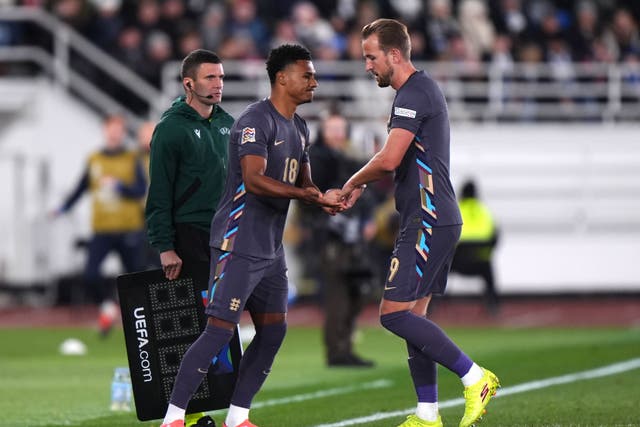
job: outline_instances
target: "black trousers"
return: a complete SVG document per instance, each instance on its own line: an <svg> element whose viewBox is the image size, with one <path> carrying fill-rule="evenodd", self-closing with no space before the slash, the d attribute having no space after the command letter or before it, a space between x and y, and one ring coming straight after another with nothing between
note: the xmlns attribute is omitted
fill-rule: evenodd
<svg viewBox="0 0 640 427"><path fill-rule="evenodd" d="M198 290L204 290L208 289L210 255L209 238L209 232L193 225L186 223L177 223L175 226L175 236L174 247L176 252L181 259L183 263L180 277L191 277L194 281Z"/></svg>
<svg viewBox="0 0 640 427"><path fill-rule="evenodd" d="M357 247L330 240L324 245L323 258L323 277L324 315L323 336L326 349L327 361L343 359L353 354L353 341L357 318L369 298L371 291L371 281L373 274L369 268L362 268L362 255Z"/></svg>

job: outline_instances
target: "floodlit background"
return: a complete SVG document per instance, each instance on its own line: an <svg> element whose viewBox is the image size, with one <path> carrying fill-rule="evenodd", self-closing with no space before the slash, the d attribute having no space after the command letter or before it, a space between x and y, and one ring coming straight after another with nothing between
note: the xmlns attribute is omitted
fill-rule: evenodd
<svg viewBox="0 0 640 427"><path fill-rule="evenodd" d="M320 84L314 103L300 108L315 136L319 119L331 108L338 108L350 120L350 154L364 161L385 138L385 125L393 95L392 89L379 89L365 73L359 46L359 27L377 16L399 17L411 27L415 65L428 71L440 82L449 102L452 125L452 176L456 189L467 177L477 180L481 196L494 212L503 234L495 256L498 290L503 294L594 293L639 293L640 269L634 255L640 253L640 150L636 126L640 115L640 75L637 2L468 1L380 1L270 2L254 0L218 1L113 1L61 0L3 2L0 19L0 230L0 283L4 292L45 291L45 301L55 300L57 278L78 273L84 265L84 251L74 244L90 235L88 196L67 216L52 221L47 213L60 204L79 178L88 154L102 146L101 119L106 113L125 112L132 138L141 122L155 119L181 91L178 60L193 48L204 47L221 53L227 77L222 105L235 116L249 103L269 94L263 59L271 46L284 42L302 42L312 49ZM453 276L450 294L479 292L480 281ZM301 294L316 292L318 287L294 276ZM104 265L105 274L117 275L121 268L115 256ZM295 250L290 249L290 263L297 274Z"/></svg>
<svg viewBox="0 0 640 427"><path fill-rule="evenodd" d="M640 2L633 0L313 0L0 0L0 385L0 425L61 426L135 426L134 414L109 411L109 388L114 367L127 364L121 328L102 341L95 331L96 308L85 300L79 280L87 257L81 243L90 237L90 202L87 196L67 215L53 219L50 214L75 187L89 154L103 146L102 119L113 112L126 115L131 149L141 124L156 121L182 89L178 76L181 58L201 46L221 55L226 75L222 106L235 117L249 104L270 94L264 62L270 48L285 43L302 43L312 51L319 84L314 102L300 108L315 141L322 118L330 111L339 111L349 120L349 156L365 162L384 141L394 90L380 89L364 71L359 32L363 25L379 17L397 17L410 27L414 64L436 78L447 97L451 122L451 174L456 191L466 179L475 179L482 197L494 214L502 235L494 257L497 290L505 304L493 317L483 309L481 278L451 274L446 298L435 303L434 319L475 356L496 369L509 391L523 395L498 400L485 425L635 425L640 417L633 396L637 396L640 311L640 57ZM326 367L320 327L324 319L320 306L322 286L306 264L317 252L303 252L299 246L309 231L300 220L300 206L292 204L285 241L292 288L289 335L259 399L255 422L271 426L388 425L402 419L414 402L402 344L377 325L376 302L382 287L379 277L371 283L370 302L358 320L357 347L364 356L377 362L375 370L335 370ZM444 372L440 396L451 405L442 414L450 426L459 419L457 379ZM58 346L69 337L82 339L87 354L73 358L59 355ZM580 385L536 390L526 388L542 379L568 378ZM118 259L111 255L103 266L105 276L115 277L123 271ZM368 266L378 275L387 269L384 253ZM360 420L377 413L375 421Z"/></svg>

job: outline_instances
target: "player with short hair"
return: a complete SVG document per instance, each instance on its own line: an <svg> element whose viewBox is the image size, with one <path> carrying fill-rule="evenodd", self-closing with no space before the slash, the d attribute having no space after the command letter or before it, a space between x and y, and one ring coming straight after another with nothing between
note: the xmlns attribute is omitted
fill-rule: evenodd
<svg viewBox="0 0 640 427"><path fill-rule="evenodd" d="M212 222L210 243L212 258L209 286L210 301L206 309L208 320L205 330L184 355L175 383L167 412L162 427L183 427L184 410L211 364L211 360L230 339L245 307L250 313L257 333L241 358L238 378L223 427L256 427L249 420L249 409L253 398L265 380L286 333L286 318L288 285L282 239L290 199L297 199L324 207L328 211L340 208L337 193L324 196L312 182L308 157L309 133L306 123L296 112L297 106L312 101L317 82L309 50L297 45L284 45L271 50L266 64L271 86L271 97L249 105L236 121L231 131L227 180L223 196Z"/></svg>
<svg viewBox="0 0 640 427"><path fill-rule="evenodd" d="M379 87L392 87L396 92L388 125L389 134L383 148L361 169L346 182L342 190L347 206L352 206L359 195L357 188L395 172L395 199L401 222L399 235L395 245L380 307L380 319L383 326L406 341L409 356L408 361L418 400L416 413L409 416L400 427L443 426L438 412L436 364L441 364L458 375L464 384L465 412L459 427L469 427L481 417L487 404L499 385L498 377L476 364L434 323L425 317L432 294L443 294L447 281L447 276L461 228L461 218L449 175L450 145L450 131L446 101L436 82L424 71L418 71L410 61L411 46L406 26L396 20L378 19L362 29L362 46L367 71L374 75Z"/></svg>

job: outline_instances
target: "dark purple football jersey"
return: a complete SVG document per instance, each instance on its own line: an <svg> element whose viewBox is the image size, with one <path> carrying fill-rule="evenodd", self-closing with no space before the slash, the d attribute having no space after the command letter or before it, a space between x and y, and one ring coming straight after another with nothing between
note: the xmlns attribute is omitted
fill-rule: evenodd
<svg viewBox="0 0 640 427"><path fill-rule="evenodd" d="M447 104L442 92L434 80L423 71L417 71L398 89L393 103L388 125L388 130L395 128L406 129L415 135L413 142L409 147L400 165L395 172L395 193L396 207L401 217L401 230L410 225L429 227L461 224L462 220L450 178L450 133Z"/></svg>
<svg viewBox="0 0 640 427"><path fill-rule="evenodd" d="M240 164L241 158L246 155L257 155L267 159L265 176L292 185L296 183L302 164L308 162L309 132L305 121L297 114L290 120L281 115L267 98L248 106L235 122L231 130L229 146L228 171L224 192L215 215L212 221L210 246L226 251L266 259L273 259L282 252L282 238L290 200L285 198L262 197L246 192Z"/></svg>

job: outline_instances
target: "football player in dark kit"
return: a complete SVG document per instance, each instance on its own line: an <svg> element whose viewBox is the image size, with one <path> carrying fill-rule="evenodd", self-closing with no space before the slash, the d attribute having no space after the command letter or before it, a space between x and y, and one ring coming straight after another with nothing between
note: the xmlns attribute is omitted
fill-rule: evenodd
<svg viewBox="0 0 640 427"><path fill-rule="evenodd" d="M492 373L476 364L434 323L425 317L432 294L441 294L445 291L449 269L461 228L461 218L449 175L450 133L446 100L436 83L426 72L416 70L410 59L411 46L406 26L396 20L380 19L365 26L362 31L362 45L366 68L375 78L379 87L392 87L396 92L388 125L388 136L384 146L368 163L345 183L342 190L347 206L352 206L359 194L353 190L395 171L395 206L400 215L400 230L392 256L380 308L380 321L384 327L407 342L409 369L414 383L418 402L415 414L409 415L400 427L442 427L442 422L438 412L436 365L441 364L459 376L464 386L465 408L460 427L469 427L481 417L489 400L499 386L498 378Z"/></svg>
<svg viewBox="0 0 640 427"><path fill-rule="evenodd" d="M211 226L211 248L210 299L206 312L209 317L205 330L184 355L173 389L168 410L161 427L182 427L185 408L207 371L212 359L230 339L244 309L249 310L257 333L242 357L237 381L229 410L223 427L254 427L248 418L251 401L264 382L285 335L288 285L282 239L290 198L321 206L329 212L341 208L338 191L324 196L312 182L308 158L309 132L305 121L296 114L297 106L312 101L317 82L309 50L297 45L284 45L272 50L266 63L271 86L270 97L248 106L236 121L231 131L227 180L224 192Z"/></svg>

